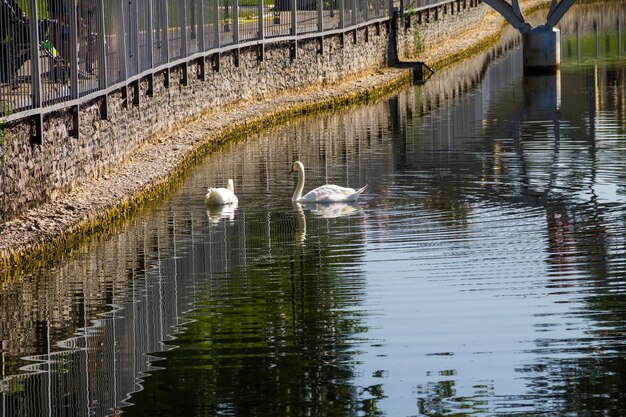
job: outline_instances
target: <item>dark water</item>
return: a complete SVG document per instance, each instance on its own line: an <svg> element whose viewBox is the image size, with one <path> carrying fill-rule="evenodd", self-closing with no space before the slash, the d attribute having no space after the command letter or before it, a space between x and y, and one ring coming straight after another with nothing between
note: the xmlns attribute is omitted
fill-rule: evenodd
<svg viewBox="0 0 626 417"><path fill-rule="evenodd" d="M0 288L0 333L2 340L1 416L104 416L122 412L130 416L263 416L622 415L626 414L626 166L626 37L617 22L626 20L624 3L612 2L608 5L576 6L562 23L564 65L557 77L523 77L518 37L508 35L500 47L375 104L299 120L225 147L195 168L172 196L146 209L110 236L96 240L41 270L4 279ZM293 159L302 159L307 169L306 190L325 183L369 187L357 205L296 207L290 201L295 179L287 173ZM208 211L203 202L206 186L220 185L233 177L240 202L233 213Z"/></svg>

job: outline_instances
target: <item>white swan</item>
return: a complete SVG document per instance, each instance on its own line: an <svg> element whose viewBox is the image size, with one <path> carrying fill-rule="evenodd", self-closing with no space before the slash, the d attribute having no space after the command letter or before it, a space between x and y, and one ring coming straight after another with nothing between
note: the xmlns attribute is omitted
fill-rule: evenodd
<svg viewBox="0 0 626 417"><path fill-rule="evenodd" d="M297 202L304 203L311 202L324 203L339 202L356 201L367 186L367 185L357 190L349 188L329 184L321 186L312 190L303 196L302 195L305 180L304 165L299 161L294 161L290 173L297 172L298 174L298 182L292 197L292 202Z"/></svg>
<svg viewBox="0 0 626 417"><path fill-rule="evenodd" d="M205 197L205 203L210 206L214 206L230 204L238 203L238 199L234 193L234 184L232 179L228 179L226 188L215 188L213 187L209 188L207 193Z"/></svg>

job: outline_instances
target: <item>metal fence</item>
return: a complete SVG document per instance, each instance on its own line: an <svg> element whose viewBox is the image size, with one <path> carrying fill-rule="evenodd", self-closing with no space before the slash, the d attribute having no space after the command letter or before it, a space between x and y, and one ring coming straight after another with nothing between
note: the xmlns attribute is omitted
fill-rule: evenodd
<svg viewBox="0 0 626 417"><path fill-rule="evenodd" d="M454 4L458 10L468 7L466 5L474 6L483 0L397 0L397 9L401 12L415 12L435 8L440 6Z"/></svg>
<svg viewBox="0 0 626 417"><path fill-rule="evenodd" d="M42 113L97 97L145 75L204 56L252 44L261 44L278 40L294 39L350 30L364 24L388 19L393 0L107 0L0 0L0 117L9 120ZM413 0L411 4L432 5L434 0ZM435 3L444 3L457 0L443 0Z"/></svg>

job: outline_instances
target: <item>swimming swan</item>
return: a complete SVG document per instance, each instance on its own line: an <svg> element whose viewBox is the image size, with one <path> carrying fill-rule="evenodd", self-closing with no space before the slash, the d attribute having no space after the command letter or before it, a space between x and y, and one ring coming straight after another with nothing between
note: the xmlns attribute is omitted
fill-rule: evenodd
<svg viewBox="0 0 626 417"><path fill-rule="evenodd" d="M305 180L304 165L299 161L294 161L290 173L297 172L298 174L298 182L292 197L292 202L301 202L299 203L314 202L323 203L356 201L367 186L365 186L357 190L329 184L321 186L312 190L303 196L302 195Z"/></svg>
<svg viewBox="0 0 626 417"><path fill-rule="evenodd" d="M216 188L212 187L208 189L208 192L205 197L205 203L210 206L224 205L229 204L238 203L238 199L234 193L234 184L232 179L228 179L226 188Z"/></svg>

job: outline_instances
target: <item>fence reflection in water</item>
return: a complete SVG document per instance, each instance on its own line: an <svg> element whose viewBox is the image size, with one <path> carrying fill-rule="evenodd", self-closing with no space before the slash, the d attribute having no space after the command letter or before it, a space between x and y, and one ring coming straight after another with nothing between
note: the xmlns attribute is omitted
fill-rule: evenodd
<svg viewBox="0 0 626 417"><path fill-rule="evenodd" d="M61 410L71 416L106 416L123 406L129 395L139 390L146 373L158 367L157 359L148 354L169 349L165 342L172 339L177 327L185 323L183 316L191 309L198 290L207 273L223 270L227 261L237 263L236 244L230 252L212 242L228 239L223 229L213 228L210 236L196 237L189 228L201 228L209 221L204 215L183 219L164 211L152 221L136 224L131 234L123 233L101 245L97 243L85 251L77 254L65 265L51 267L60 278L56 283L37 275L14 282L0 293L2 317L21 316L19 320L3 320L0 324L0 338L2 342L2 377L0 381L0 415L39 415L56 414ZM17 371L12 356L30 354L22 363L30 363ZM181 254L192 252L192 262L187 264ZM211 255L209 265L200 255L208 251ZM234 233L233 244L238 241L237 226L228 231ZM27 299L39 300L28 307Z"/></svg>

